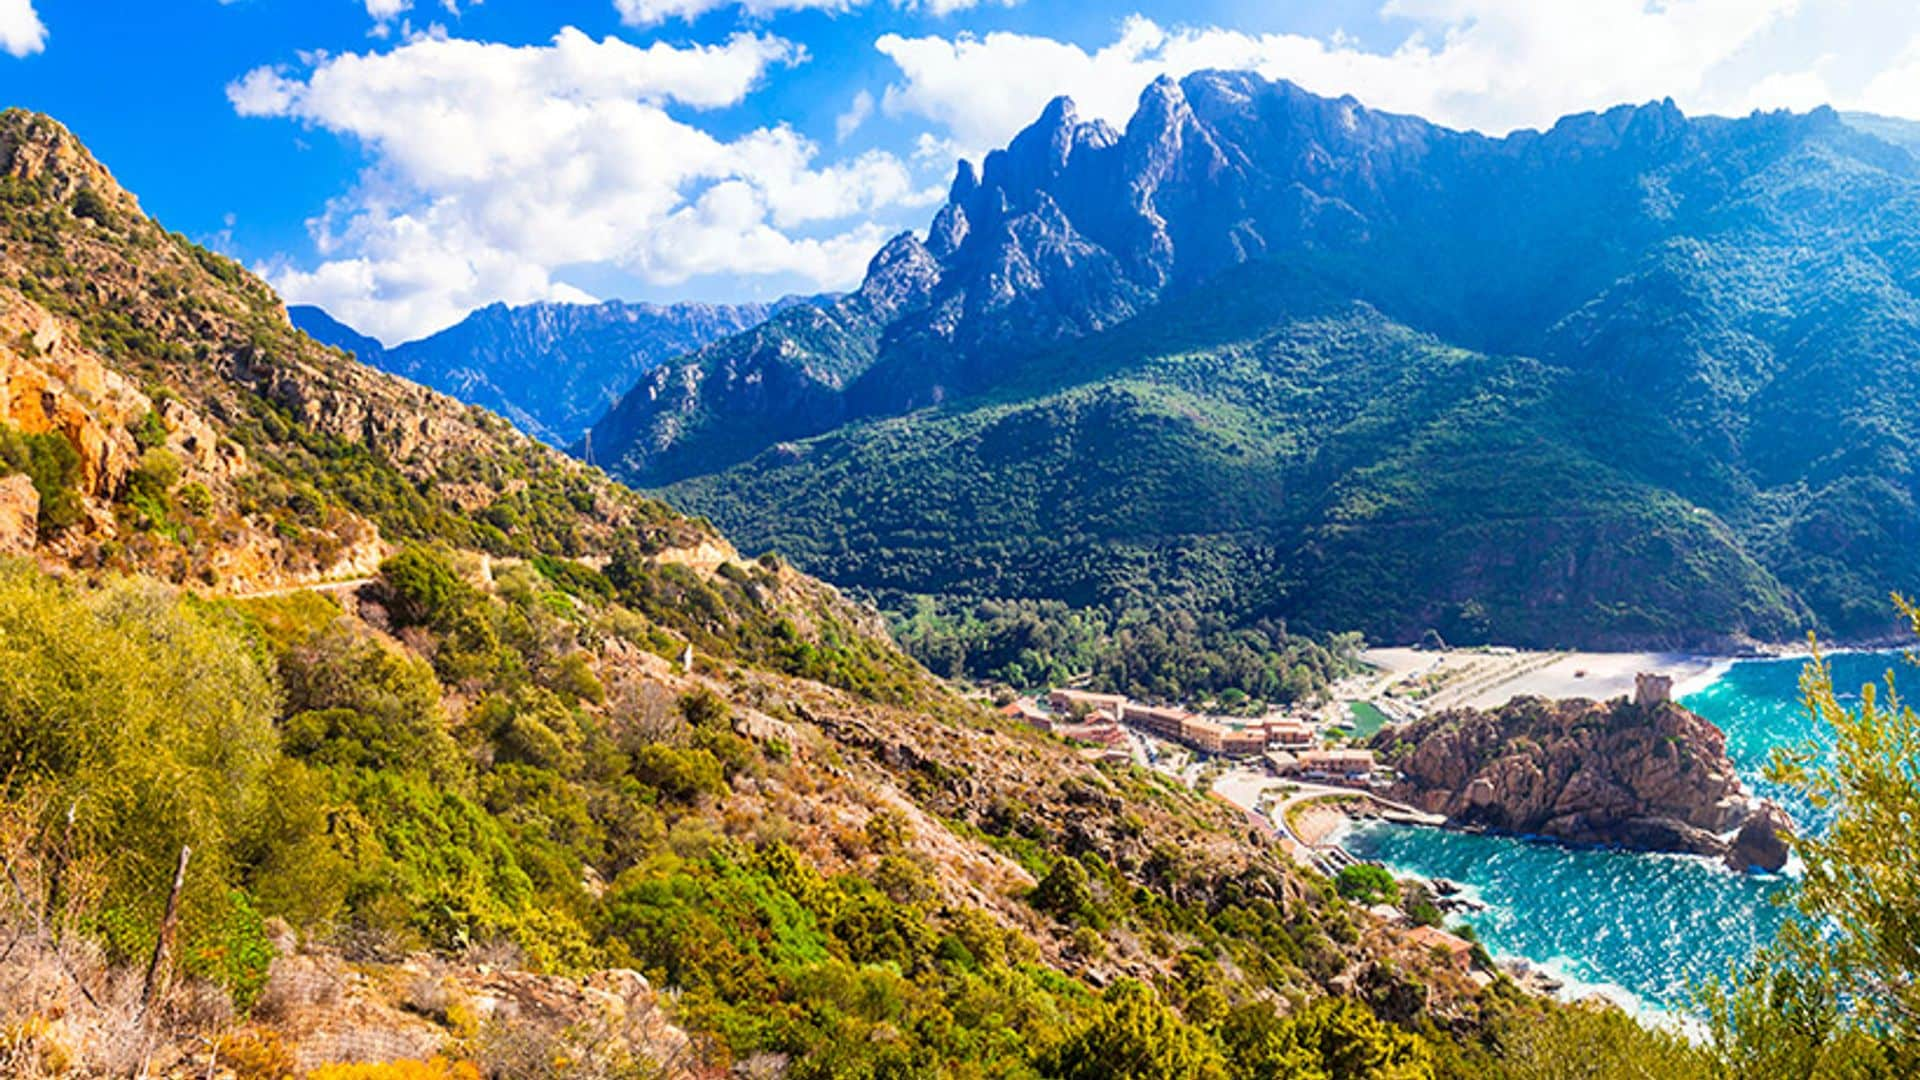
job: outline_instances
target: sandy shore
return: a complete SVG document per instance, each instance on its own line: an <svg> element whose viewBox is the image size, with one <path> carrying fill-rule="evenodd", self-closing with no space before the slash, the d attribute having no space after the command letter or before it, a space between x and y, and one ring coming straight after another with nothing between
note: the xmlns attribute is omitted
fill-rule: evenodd
<svg viewBox="0 0 1920 1080"><path fill-rule="evenodd" d="M1346 823L1347 817L1345 810L1323 801L1304 804L1291 812L1291 822L1294 833L1303 842L1312 846L1318 846L1326 842L1329 836Z"/></svg>
<svg viewBox="0 0 1920 1080"><path fill-rule="evenodd" d="M1426 651L1401 648L1367 650L1363 658L1380 670L1378 689L1409 678L1424 680L1434 689L1423 701L1429 709L1462 706L1492 708L1520 696L1603 699L1633 694L1636 675L1645 671L1673 677L1676 698L1701 689L1719 677L1735 662L1733 658L1669 652L1607 653L1591 652L1543 652L1507 649Z"/></svg>

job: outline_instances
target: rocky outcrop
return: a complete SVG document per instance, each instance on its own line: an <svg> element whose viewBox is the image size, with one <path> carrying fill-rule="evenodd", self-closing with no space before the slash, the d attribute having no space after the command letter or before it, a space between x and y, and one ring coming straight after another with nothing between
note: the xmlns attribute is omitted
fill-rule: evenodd
<svg viewBox="0 0 1920 1080"><path fill-rule="evenodd" d="M0 309L0 421L25 434L61 433L73 447L79 457L79 484L84 494L110 498L138 462L139 450L127 429L152 409L150 400L122 376L102 364L96 356L72 346L59 322L39 308L22 303Z"/></svg>
<svg viewBox="0 0 1920 1080"><path fill-rule="evenodd" d="M61 492L57 528L51 521L34 537L41 552L80 567L148 573L176 583L238 593L364 575L382 556L381 528L397 513L475 517L495 506L513 533L523 500L543 505L558 497L581 513L565 544L582 555L639 531L653 547L694 545L713 530L679 517L522 435L501 418L359 363L298 333L272 289L238 265L159 227L67 130L47 117L9 109L0 113L0 171L17 211L0 217L0 423L26 435L62 437L76 452L71 504Z"/></svg>
<svg viewBox="0 0 1920 1080"><path fill-rule="evenodd" d="M31 552L37 543L37 521L40 499L29 477L22 475L0 477L0 555L21 555Z"/></svg>
<svg viewBox="0 0 1920 1080"><path fill-rule="evenodd" d="M1448 817L1455 823L1582 844L1689 853L1722 858L1738 869L1778 870L1784 863L1791 822L1778 807L1745 793L1726 751L1725 735L1709 721L1672 702L1638 705L1623 698L1608 703L1520 699L1494 711L1450 710L1377 735L1373 743L1401 773L1391 797Z"/></svg>
<svg viewBox="0 0 1920 1080"><path fill-rule="evenodd" d="M1773 872L1784 866L1790 853L1787 841L1793 830L1793 822L1783 809L1771 803L1763 803L1758 811L1747 818L1733 838L1726 858L1729 865L1738 871L1753 868Z"/></svg>

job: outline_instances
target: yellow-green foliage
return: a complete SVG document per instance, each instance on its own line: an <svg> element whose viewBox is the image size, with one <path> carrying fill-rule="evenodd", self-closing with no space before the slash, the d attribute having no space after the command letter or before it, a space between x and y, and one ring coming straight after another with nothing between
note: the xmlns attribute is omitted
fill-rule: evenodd
<svg viewBox="0 0 1920 1080"><path fill-rule="evenodd" d="M1042 1068L1045 1073L1067 1080L1226 1080L1226 1063L1218 1047L1140 983L1128 980L1114 984L1104 995L1101 1008L1089 1023L1073 1034Z"/></svg>
<svg viewBox="0 0 1920 1080"><path fill-rule="evenodd" d="M230 1033L214 1041L213 1050L215 1064L231 1070L237 1080L285 1080L296 1075L296 1064L291 1050L275 1032L249 1030Z"/></svg>
<svg viewBox="0 0 1920 1080"><path fill-rule="evenodd" d="M1658 1077L1662 1080L1684 1080L1711 1075L1709 1055L1679 1034L1645 1028L1619 1010L1602 1006L1576 1005L1531 1013L1500 1025L1498 1042L1502 1067L1513 1080L1560 1080L1571 1075L1597 1077L1628 1076ZM1738 1076L1771 1074L1734 1073Z"/></svg>
<svg viewBox="0 0 1920 1080"><path fill-rule="evenodd" d="M180 847L193 847L194 882L208 886L189 893L189 910L225 915L232 899L221 883L271 800L268 782L277 756L277 687L236 622L218 612L194 609L158 587L120 581L86 593L52 581L22 564L0 564L0 772L12 805L39 808L41 833L59 838L60 848L85 869L110 941L117 949L138 951L150 935Z"/></svg>

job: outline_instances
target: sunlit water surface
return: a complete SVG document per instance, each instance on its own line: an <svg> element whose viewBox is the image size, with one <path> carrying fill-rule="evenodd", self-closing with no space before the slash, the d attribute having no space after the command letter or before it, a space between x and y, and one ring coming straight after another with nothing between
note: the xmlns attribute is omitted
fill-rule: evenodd
<svg viewBox="0 0 1920 1080"><path fill-rule="evenodd" d="M1569 848L1541 842L1369 823L1346 831L1343 842L1355 855L1378 860L1399 871L1461 882L1488 909L1463 916L1495 954L1525 958L1558 974L1575 990L1603 989L1627 1003L1661 1011L1691 1011L1693 989L1705 979L1722 974L1770 939L1784 914L1774 899L1792 884L1787 877L1737 875L1706 859ZM1826 820L1792 792L1767 782L1762 773L1771 750L1815 737L1800 706L1798 684L1803 660L1743 661L1683 702L1727 732L1730 753L1747 787L1781 802L1803 826L1820 829ZM1856 701L1858 686L1880 680L1899 659L1894 654L1856 653L1832 657L1836 687L1849 689L1842 700Z"/></svg>

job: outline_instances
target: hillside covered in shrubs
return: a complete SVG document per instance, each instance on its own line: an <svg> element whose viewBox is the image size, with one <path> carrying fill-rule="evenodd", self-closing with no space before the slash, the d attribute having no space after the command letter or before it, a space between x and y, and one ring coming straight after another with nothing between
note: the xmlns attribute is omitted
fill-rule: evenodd
<svg viewBox="0 0 1920 1080"><path fill-rule="evenodd" d="M1611 1011L1537 1001L1498 977L1483 986L1292 865L1238 813L1147 771L1101 764L967 701L895 647L876 614L773 558L745 562L718 534L520 436L496 418L359 365L296 334L266 286L235 266L159 229L56 122L17 111L0 115L0 352L7 559L0 564L0 1065L8 1075L438 1078L561 1076L1529 1077L1575 1056L1602 1069L1704 1073L1708 1054Z"/></svg>

